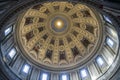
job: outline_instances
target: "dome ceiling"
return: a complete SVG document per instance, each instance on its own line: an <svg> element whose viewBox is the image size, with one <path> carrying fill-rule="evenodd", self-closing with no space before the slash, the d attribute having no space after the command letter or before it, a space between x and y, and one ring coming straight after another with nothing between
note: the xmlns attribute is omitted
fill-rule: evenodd
<svg viewBox="0 0 120 80"><path fill-rule="evenodd" d="M61 68L72 67L76 65L81 64L88 61L88 58L95 54L96 53L96 49L100 46L99 42L101 41L101 33L102 29L101 24L101 19L96 11L91 7L81 3L63 2L47 2L42 4L36 5L30 8L21 15L18 20L19 20L18 25L16 29L17 36L17 41L21 50L23 54L24 55L28 57L36 63L42 65L49 67L57 68Z"/></svg>
<svg viewBox="0 0 120 80"><path fill-rule="evenodd" d="M1 41L0 46L1 44L1 51L0 55L1 59L0 61L2 70L9 78L11 80L68 80L111 80L114 75L119 68L120 55L119 46L119 24L114 16L101 9L98 5L93 2L88 0L75 2L61 1L53 1L44 2L40 0L26 0L25 2L20 0L22 2L16 2L13 7L10 8L5 11L6 14L1 19L1 29L0 33L1 37L0 39Z"/></svg>

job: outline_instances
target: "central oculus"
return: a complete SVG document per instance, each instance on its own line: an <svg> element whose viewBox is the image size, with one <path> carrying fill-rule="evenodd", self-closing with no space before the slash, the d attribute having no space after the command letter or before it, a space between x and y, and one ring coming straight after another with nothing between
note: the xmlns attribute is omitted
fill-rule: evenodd
<svg viewBox="0 0 120 80"><path fill-rule="evenodd" d="M54 32L62 32L66 30L68 26L68 22L67 21L64 17L60 16L57 16L53 18L50 23L51 23L51 27Z"/></svg>
<svg viewBox="0 0 120 80"><path fill-rule="evenodd" d="M62 20L58 19L59 20L56 20L54 24L55 28L60 29L62 29L64 26L64 22Z"/></svg>

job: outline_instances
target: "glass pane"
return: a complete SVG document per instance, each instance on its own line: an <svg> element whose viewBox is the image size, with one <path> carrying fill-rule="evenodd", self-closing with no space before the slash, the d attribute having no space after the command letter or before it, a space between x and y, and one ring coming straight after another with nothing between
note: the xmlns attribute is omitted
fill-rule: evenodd
<svg viewBox="0 0 120 80"><path fill-rule="evenodd" d="M30 68L30 66L26 64L25 64L23 68L23 72L28 73Z"/></svg>
<svg viewBox="0 0 120 80"><path fill-rule="evenodd" d="M110 18L104 15L105 20L110 23L112 24L111 20L109 19Z"/></svg>
<svg viewBox="0 0 120 80"><path fill-rule="evenodd" d="M82 78L84 78L88 76L87 71L86 69L82 69L80 72Z"/></svg>
<svg viewBox="0 0 120 80"><path fill-rule="evenodd" d="M67 75L63 74L65 75L62 75L62 80L67 80Z"/></svg>
<svg viewBox="0 0 120 80"><path fill-rule="evenodd" d="M9 34L12 30L12 27L10 27L6 29L4 33L5 35L5 36Z"/></svg>
<svg viewBox="0 0 120 80"><path fill-rule="evenodd" d="M97 58L97 62L101 67L104 63L104 62L102 58L100 57Z"/></svg>
<svg viewBox="0 0 120 80"><path fill-rule="evenodd" d="M107 44L112 48L114 44L114 42L109 38L107 38Z"/></svg>
<svg viewBox="0 0 120 80"><path fill-rule="evenodd" d="M42 76L42 80L47 80L48 76L46 73L43 73Z"/></svg>
<svg viewBox="0 0 120 80"><path fill-rule="evenodd" d="M12 49L11 50L8 55L9 55L10 58L13 58L14 57L16 53L16 49L14 48Z"/></svg>

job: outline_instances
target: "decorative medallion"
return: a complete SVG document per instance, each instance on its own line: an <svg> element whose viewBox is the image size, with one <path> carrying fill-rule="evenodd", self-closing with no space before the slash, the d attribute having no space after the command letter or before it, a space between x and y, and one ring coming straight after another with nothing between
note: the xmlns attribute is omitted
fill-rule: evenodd
<svg viewBox="0 0 120 80"><path fill-rule="evenodd" d="M60 68L72 67L79 64L84 63L88 58L96 53L96 50L99 45L100 47L99 41L101 41L101 34L100 34L102 30L101 23L101 19L95 10L91 7L81 3L63 2L65 1L60 2L56 1L54 2L48 2L37 5L34 6L30 8L21 16L20 16L18 25L16 29L16 33L20 35L17 36L17 39L19 46L23 54L24 54L34 61L36 63L47 67Z"/></svg>

